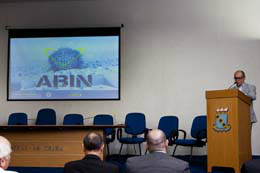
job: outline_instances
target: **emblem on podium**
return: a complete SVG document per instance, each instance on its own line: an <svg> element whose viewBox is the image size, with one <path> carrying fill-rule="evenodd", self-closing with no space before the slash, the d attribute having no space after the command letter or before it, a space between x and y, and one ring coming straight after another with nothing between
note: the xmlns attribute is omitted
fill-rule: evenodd
<svg viewBox="0 0 260 173"><path fill-rule="evenodd" d="M225 108L217 108L216 113L215 125L214 123L213 128L213 129L218 132L226 132L230 130L232 125L228 124L228 109L229 111L228 107Z"/></svg>

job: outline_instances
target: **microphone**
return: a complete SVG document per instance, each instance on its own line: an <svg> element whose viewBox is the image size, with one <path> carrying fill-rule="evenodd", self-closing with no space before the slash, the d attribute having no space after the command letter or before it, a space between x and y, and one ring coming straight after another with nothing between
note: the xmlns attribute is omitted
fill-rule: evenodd
<svg viewBox="0 0 260 173"><path fill-rule="evenodd" d="M235 82L233 84L232 82L232 86L231 84L228 89L230 89L237 83Z"/></svg>

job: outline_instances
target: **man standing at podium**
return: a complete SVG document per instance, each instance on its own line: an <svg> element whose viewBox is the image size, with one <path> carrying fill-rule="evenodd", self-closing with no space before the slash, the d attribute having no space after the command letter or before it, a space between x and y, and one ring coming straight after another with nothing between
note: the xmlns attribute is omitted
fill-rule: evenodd
<svg viewBox="0 0 260 173"><path fill-rule="evenodd" d="M246 83L245 82L245 72L241 70L237 70L234 74L234 78L235 82L234 81L235 86L232 88L237 89L238 89L246 95L250 97L251 99L250 113L251 123L251 129L253 123L257 122L256 114L255 113L253 107L253 101L256 100L256 87L253 85Z"/></svg>

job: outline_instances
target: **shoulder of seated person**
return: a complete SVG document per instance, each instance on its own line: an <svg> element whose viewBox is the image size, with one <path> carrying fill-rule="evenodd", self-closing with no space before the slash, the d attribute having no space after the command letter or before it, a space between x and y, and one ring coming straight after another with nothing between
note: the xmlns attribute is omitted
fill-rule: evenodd
<svg viewBox="0 0 260 173"><path fill-rule="evenodd" d="M143 155L145 156L137 156L129 157L127 160L127 162L136 161L137 160L141 160L146 156L148 155Z"/></svg>
<svg viewBox="0 0 260 173"><path fill-rule="evenodd" d="M75 160L73 161L68 162L64 165L67 166L75 165L76 163L76 165L81 163L83 161L81 160Z"/></svg>
<svg viewBox="0 0 260 173"><path fill-rule="evenodd" d="M168 155L166 153L162 153L158 152L159 153L151 153L144 155L140 156L136 156L128 158L127 161L131 161L129 162L133 161L140 162L138 161L146 160L148 158L156 158L161 156L162 155L167 157Z"/></svg>

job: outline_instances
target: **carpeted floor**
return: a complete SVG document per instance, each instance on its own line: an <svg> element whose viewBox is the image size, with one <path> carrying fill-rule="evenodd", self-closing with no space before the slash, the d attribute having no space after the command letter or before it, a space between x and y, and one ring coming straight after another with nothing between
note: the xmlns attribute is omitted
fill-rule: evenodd
<svg viewBox="0 0 260 173"><path fill-rule="evenodd" d="M190 163L189 160L189 156L175 156L178 158L189 162L190 165L191 173L207 173L207 156L194 156L193 155L192 160ZM63 173L63 168L40 168L22 167L10 167L9 170L13 170L18 172L21 173ZM116 155L112 155L108 157L107 156L107 161L117 165L120 167L121 173L124 173L125 171L125 165L127 158L134 156L132 155L121 155L123 156ZM234 172L233 169L227 168L213 168L213 173L232 173ZM254 156L253 159L260 159L260 156Z"/></svg>

